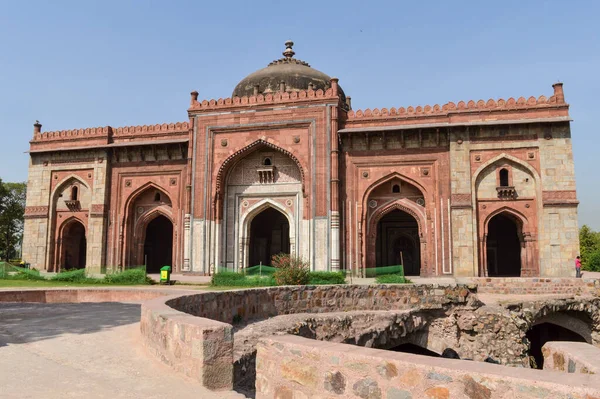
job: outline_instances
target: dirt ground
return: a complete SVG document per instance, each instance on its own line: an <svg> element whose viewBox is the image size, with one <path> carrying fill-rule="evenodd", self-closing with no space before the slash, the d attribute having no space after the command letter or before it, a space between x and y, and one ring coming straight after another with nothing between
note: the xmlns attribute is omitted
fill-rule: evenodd
<svg viewBox="0 0 600 399"><path fill-rule="evenodd" d="M167 367L146 353L140 342L139 323L140 305L136 303L34 304L0 303L0 398L159 398L244 398L236 393L214 393L203 388L196 382L176 374Z"/></svg>

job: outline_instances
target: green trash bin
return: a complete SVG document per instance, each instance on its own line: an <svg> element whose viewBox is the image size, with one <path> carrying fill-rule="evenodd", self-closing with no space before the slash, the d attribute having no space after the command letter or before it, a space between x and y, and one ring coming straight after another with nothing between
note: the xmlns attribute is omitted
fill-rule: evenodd
<svg viewBox="0 0 600 399"><path fill-rule="evenodd" d="M163 284L170 284L171 266L162 266L160 270L160 283Z"/></svg>

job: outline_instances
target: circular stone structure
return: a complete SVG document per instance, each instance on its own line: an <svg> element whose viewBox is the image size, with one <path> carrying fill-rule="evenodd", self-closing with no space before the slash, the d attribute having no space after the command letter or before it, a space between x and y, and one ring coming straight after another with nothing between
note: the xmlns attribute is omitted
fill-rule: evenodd
<svg viewBox="0 0 600 399"><path fill-rule="evenodd" d="M294 58L295 53L292 48L294 43L290 40L285 43L286 49L283 53L284 57L273 61L266 67L254 72L243 79L238 83L233 92L233 97L240 97L279 92L279 91L292 92L296 92L309 89L316 90L325 90L330 87L331 77L326 74L311 67L307 62ZM345 101L345 96L342 89L338 86L339 91L343 101Z"/></svg>
<svg viewBox="0 0 600 399"><path fill-rule="evenodd" d="M256 347L268 337L287 334L324 341L344 343L373 348L394 350L397 346L411 344L438 354L450 348L462 358L520 367L530 367L530 346L525 334L537 323L550 320L552 314L559 313L581 318L590 326L587 330L592 344L600 344L600 297L586 297L555 299L537 299L530 303L496 304L487 306L476 297L477 285L448 284L411 285L381 285L287 286L173 296L151 300L142 305L141 329L144 345L160 359L179 372L193 378L211 390L230 390L234 388L239 392L252 394L257 376Z"/></svg>

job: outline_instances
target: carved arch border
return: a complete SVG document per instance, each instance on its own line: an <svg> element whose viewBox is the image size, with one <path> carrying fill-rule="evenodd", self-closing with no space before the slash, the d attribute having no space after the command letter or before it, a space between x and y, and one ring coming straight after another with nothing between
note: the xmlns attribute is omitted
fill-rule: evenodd
<svg viewBox="0 0 600 399"><path fill-rule="evenodd" d="M367 222L366 242L363 245L363 250L367 258L365 264L366 267L376 267L376 253L377 231L377 225L382 218L389 213L395 210L399 210L405 212L413 217L417 223L419 236L420 268L421 274L427 266L427 227L425 213L420 209L418 205L405 198L401 198L387 203L376 209Z"/></svg>
<svg viewBox="0 0 600 399"><path fill-rule="evenodd" d="M237 160L242 158L252 152L263 146L265 146L280 152L291 158L296 164L300 172L303 197L306 197L306 181L304 168L301 161L291 152L283 148L279 145L271 142L266 139L259 139L248 143L243 147L226 158L221 165L218 171L216 179L216 192L218 197L222 197L225 184L223 184L226 177L231 168L234 166Z"/></svg>
<svg viewBox="0 0 600 399"><path fill-rule="evenodd" d="M363 195L362 201L363 209L363 219L365 219L368 212L368 204L369 198L372 192L377 188L383 184L394 179L399 179L407 182L413 185L421 191L421 193L426 200L426 205L431 201L427 198L428 192L424 186L417 181L398 172L392 172L380 178L371 184L365 191Z"/></svg>

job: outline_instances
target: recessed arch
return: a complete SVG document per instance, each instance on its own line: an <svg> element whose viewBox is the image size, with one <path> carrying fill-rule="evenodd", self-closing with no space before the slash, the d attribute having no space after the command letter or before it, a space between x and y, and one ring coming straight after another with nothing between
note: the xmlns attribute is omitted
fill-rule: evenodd
<svg viewBox="0 0 600 399"><path fill-rule="evenodd" d="M495 164L500 163L503 161L511 162L519 165L526 169L534 178L536 182L540 182L540 177L537 171L532 166L528 164L524 161L520 159L505 153L501 153L482 164L473 174L472 182L476 187L480 174L489 167Z"/></svg>
<svg viewBox="0 0 600 399"><path fill-rule="evenodd" d="M365 243L366 263L366 267L374 267L378 266L377 261L378 225L384 216L394 211L400 211L412 217L416 223L417 237L415 237L415 246L418 242L418 254L419 272L415 274L421 274L425 265L426 255L426 245L427 241L426 234L426 220L424 212L419 205L405 198L401 198L387 203L377 208L367 221L367 233Z"/></svg>
<svg viewBox="0 0 600 399"><path fill-rule="evenodd" d="M50 249L46 262L45 268L49 271L58 271L61 267L61 252L59 240L60 240L60 229L64 222L59 219L57 213L59 199L59 195L64 191L68 197L63 199L70 200L71 191L68 187L74 185L78 185L78 200L85 200L82 197L85 191L90 192L92 187L82 178L75 174L70 174L59 181L51 191L49 207L50 222L48 226L49 232L47 238L46 247ZM85 227L87 225L80 219L78 219Z"/></svg>
<svg viewBox="0 0 600 399"><path fill-rule="evenodd" d="M86 224L80 219L74 216L67 219L60 225L58 237L58 265L57 269L64 270L81 269L86 267L87 255L87 231Z"/></svg>
<svg viewBox="0 0 600 399"><path fill-rule="evenodd" d="M123 265L131 265L138 266L144 264L144 249L146 229L151 221L159 215L163 215L170 221L173 226L173 243L175 243L176 235L176 218L173 213L172 200L167 190L153 182L147 182L133 191L127 198L124 205L123 219L122 224L124 231L123 235L124 239L121 248L120 258ZM154 202L156 193L160 194L161 202ZM139 206L139 200L143 200L142 206Z"/></svg>

